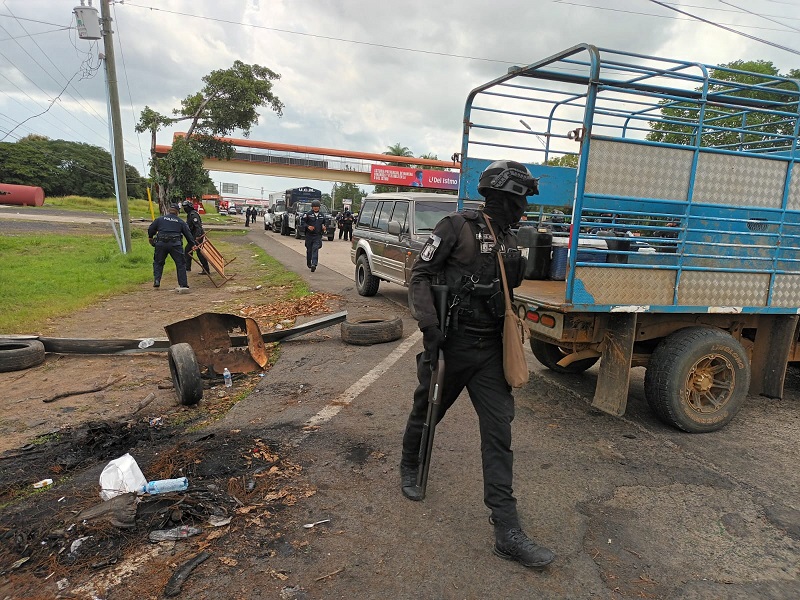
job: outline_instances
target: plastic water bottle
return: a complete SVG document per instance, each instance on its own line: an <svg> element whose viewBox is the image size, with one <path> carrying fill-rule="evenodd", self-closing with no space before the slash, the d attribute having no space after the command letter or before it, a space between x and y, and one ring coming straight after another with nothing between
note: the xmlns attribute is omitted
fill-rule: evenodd
<svg viewBox="0 0 800 600"><path fill-rule="evenodd" d="M226 388L232 388L233 384L232 381L232 377L230 372L227 367L225 367L223 373L224 383Z"/></svg>
<svg viewBox="0 0 800 600"><path fill-rule="evenodd" d="M154 345L155 341L153 338L147 338L141 340L138 345L139 349L145 349Z"/></svg>
<svg viewBox="0 0 800 600"><path fill-rule="evenodd" d="M166 530L154 530L149 533L149 539L154 542L184 539L202 533L202 529L185 525Z"/></svg>
<svg viewBox="0 0 800 600"><path fill-rule="evenodd" d="M143 492L150 494L158 494L179 491L185 491L188 487L188 480L185 476L181 478L169 479L153 481L148 482L143 488Z"/></svg>

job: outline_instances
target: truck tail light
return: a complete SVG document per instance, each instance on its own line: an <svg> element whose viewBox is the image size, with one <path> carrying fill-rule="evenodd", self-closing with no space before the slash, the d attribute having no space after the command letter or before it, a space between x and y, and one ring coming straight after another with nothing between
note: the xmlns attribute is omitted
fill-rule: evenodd
<svg viewBox="0 0 800 600"><path fill-rule="evenodd" d="M546 327L551 328L555 327L556 323L555 318L551 315L543 314L545 315L541 315L540 320L541 325Z"/></svg>
<svg viewBox="0 0 800 600"><path fill-rule="evenodd" d="M529 320L535 323L539 322L540 317L538 313L534 311L528 311L526 317Z"/></svg>

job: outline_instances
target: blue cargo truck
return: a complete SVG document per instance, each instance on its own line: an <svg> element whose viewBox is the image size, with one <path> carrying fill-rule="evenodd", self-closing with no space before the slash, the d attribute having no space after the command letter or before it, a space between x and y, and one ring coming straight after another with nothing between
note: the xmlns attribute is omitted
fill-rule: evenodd
<svg viewBox="0 0 800 600"><path fill-rule="evenodd" d="M519 240L529 258L525 281L515 294L515 308L528 325L532 352L545 367L564 373L579 373L599 363L593 407L620 417L626 411L631 366L646 366L645 391L648 404L661 420L687 432L710 432L727 425L751 394L782 398L787 363L800 360L797 319L800 305L800 176L798 138L800 123L800 82L792 79L606 49L581 44L532 64L515 68L469 93L464 115L459 202L481 200L476 188L479 175L492 160L513 159L525 163L540 182L540 193L520 229Z"/></svg>

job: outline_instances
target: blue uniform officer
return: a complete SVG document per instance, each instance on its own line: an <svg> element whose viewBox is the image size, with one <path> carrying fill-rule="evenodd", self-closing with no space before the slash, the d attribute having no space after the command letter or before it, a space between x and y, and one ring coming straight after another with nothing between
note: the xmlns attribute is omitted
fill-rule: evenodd
<svg viewBox="0 0 800 600"><path fill-rule="evenodd" d="M171 204L167 215L160 216L153 221L147 230L150 243L155 249L154 253L153 268L154 280L153 287L159 288L164 266L167 255L171 256L176 266L178 285L182 288L188 288L186 265L182 237L186 238L189 246L194 247L196 242L189 229L188 225L178 216L179 210L179 204Z"/></svg>
<svg viewBox="0 0 800 600"><path fill-rule="evenodd" d="M318 200L314 200L311 205L312 209L303 216L302 223L305 229L305 241L307 261L308 268L313 272L315 271L318 263L319 250L322 246L322 234L327 232L326 217L320 213L321 204Z"/></svg>

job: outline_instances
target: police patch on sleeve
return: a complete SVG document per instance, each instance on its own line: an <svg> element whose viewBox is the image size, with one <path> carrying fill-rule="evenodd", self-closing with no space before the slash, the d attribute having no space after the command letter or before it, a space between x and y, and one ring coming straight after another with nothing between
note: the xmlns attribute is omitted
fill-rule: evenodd
<svg viewBox="0 0 800 600"><path fill-rule="evenodd" d="M425 261L430 261L433 257L442 240L438 235L432 235L426 243L422 250L420 254L420 258Z"/></svg>

